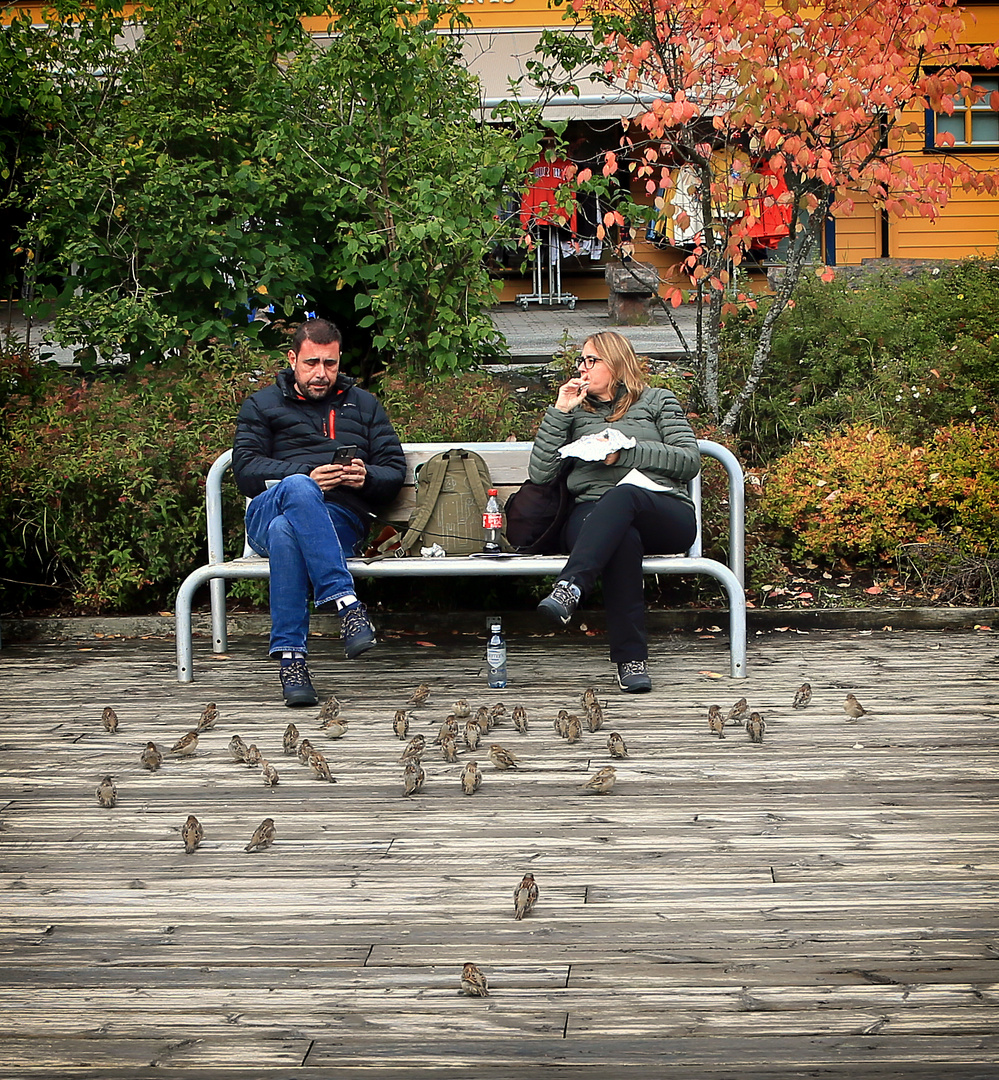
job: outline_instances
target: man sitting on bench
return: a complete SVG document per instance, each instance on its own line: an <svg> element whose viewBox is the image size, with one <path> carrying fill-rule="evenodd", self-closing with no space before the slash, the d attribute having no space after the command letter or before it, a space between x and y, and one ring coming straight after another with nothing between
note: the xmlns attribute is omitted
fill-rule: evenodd
<svg viewBox="0 0 999 1080"><path fill-rule="evenodd" d="M319 701L306 663L310 586L316 611L338 614L346 657L352 660L377 643L364 606L357 598L346 560L366 534L375 510L395 497L404 482L406 463L398 437L380 403L339 371L342 336L336 326L324 319L310 319L300 326L288 355L289 367L278 374L275 384L251 394L240 408L233 448L233 472L240 491L251 499L246 511L246 531L251 548L270 560L271 655L279 657L284 701L289 706L313 706Z"/></svg>

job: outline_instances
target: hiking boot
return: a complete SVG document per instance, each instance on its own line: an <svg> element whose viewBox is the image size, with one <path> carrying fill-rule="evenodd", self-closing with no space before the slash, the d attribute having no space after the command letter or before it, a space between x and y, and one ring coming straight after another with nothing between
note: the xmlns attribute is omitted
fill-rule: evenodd
<svg viewBox="0 0 999 1080"><path fill-rule="evenodd" d="M346 659L354 659L376 644L375 630L368 618L365 607L360 601L342 609L338 614L341 620L341 633Z"/></svg>
<svg viewBox="0 0 999 1080"><path fill-rule="evenodd" d="M649 675L646 661L640 660L622 662L618 664L618 683L622 691L629 693L646 693L652 691L652 683Z"/></svg>
<svg viewBox="0 0 999 1080"><path fill-rule="evenodd" d="M306 661L299 659L294 659L286 663L282 663L279 669L285 703L288 707L312 706L318 704L318 696L313 686Z"/></svg>
<svg viewBox="0 0 999 1080"><path fill-rule="evenodd" d="M581 597L581 591L578 586L568 581L558 581L549 596L542 600L538 605L537 610L551 621L563 626L569 623Z"/></svg>

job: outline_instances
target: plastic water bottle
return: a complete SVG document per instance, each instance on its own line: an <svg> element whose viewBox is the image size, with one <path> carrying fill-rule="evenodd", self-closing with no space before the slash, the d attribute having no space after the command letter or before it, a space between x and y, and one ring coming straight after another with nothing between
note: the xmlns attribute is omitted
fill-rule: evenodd
<svg viewBox="0 0 999 1080"><path fill-rule="evenodd" d="M503 514L497 496L497 489L488 489L488 497L483 517L484 542L483 549L484 554L496 555L501 553L500 536L503 526Z"/></svg>
<svg viewBox="0 0 999 1080"><path fill-rule="evenodd" d="M487 675L488 687L493 688L504 688L507 684L507 656L506 643L502 633L501 620L497 618L490 621L489 626L489 636L486 649Z"/></svg>

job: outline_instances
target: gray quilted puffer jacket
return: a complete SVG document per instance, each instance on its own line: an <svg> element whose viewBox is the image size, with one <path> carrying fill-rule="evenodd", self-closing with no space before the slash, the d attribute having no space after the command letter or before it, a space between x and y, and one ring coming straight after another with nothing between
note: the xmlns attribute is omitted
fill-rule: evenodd
<svg viewBox="0 0 999 1080"><path fill-rule="evenodd" d="M546 411L536 435L529 465L529 478L536 483L549 483L558 475L563 463L558 449L587 434L595 434L609 427L637 440L636 447L622 451L615 465L571 459L572 465L567 481L569 491L576 501L595 501L635 467L655 482L673 488L672 494L690 503L685 484L700 471L701 458L695 435L678 400L666 389L648 387L620 420L607 423L615 403L588 399L596 412L585 411L581 406L565 414L552 406ZM621 386L618 397L625 392Z"/></svg>

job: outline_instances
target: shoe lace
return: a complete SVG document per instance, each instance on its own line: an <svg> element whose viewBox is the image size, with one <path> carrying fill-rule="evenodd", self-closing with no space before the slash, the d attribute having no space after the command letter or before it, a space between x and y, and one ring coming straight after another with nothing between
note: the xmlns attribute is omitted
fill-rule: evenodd
<svg viewBox="0 0 999 1080"><path fill-rule="evenodd" d="M554 586L551 596L554 600L560 604L570 609L574 608L578 602L578 597L574 590L567 584L559 582Z"/></svg>
<svg viewBox="0 0 999 1080"><path fill-rule="evenodd" d="M619 665L619 672L622 677L647 673L647 663L644 661L626 661Z"/></svg>
<svg viewBox="0 0 999 1080"><path fill-rule="evenodd" d="M342 633L345 638L367 630L369 625L364 606L360 604L344 611L342 617Z"/></svg>
<svg viewBox="0 0 999 1080"><path fill-rule="evenodd" d="M307 665L305 661L293 661L289 664L281 667L281 681L284 686L300 687L311 686L311 681Z"/></svg>

